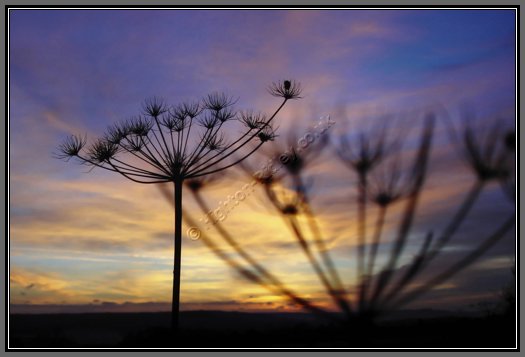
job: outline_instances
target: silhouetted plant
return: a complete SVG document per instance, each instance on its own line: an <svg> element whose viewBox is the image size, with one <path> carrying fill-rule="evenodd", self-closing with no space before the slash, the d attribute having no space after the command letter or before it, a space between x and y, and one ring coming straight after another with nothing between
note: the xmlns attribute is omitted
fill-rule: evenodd
<svg viewBox="0 0 525 357"><path fill-rule="evenodd" d="M248 271L250 275L256 278L259 284L281 295L288 297L294 302L311 311L318 314L326 314L324 310L315 306L305 299L301 298L297 294L287 287L275 276L270 272L240 245L231 233L225 228L220 219L214 219L213 225L222 238L226 241L228 245L234 249L250 268L241 268L240 270L245 272ZM187 180L185 184L189 187L195 201L197 202L203 213L207 214L211 212L201 192L205 185L201 177L195 179Z"/></svg>
<svg viewBox="0 0 525 357"><path fill-rule="evenodd" d="M430 113L424 120L421 134L408 167L401 164L400 140L388 138L386 128L382 127L379 131L362 132L352 138L342 139L338 147L339 156L357 177L358 240L357 245L358 268L362 269L356 284L357 294L352 301L331 257L311 206L310 183L305 177L305 169L313 158L319 157L324 144L307 151L294 150L293 139L283 149L275 141L266 153L280 169L260 170L244 161L239 167L260 185L261 191L288 228L328 295L350 321L359 318L358 323L367 323L376 316L400 308L453 276L477 260L512 228L515 222L514 213L492 232L479 239L463 257L449 265L437 267L429 278L421 278L420 274L445 248L468 215L481 191L490 182L499 182L511 200L515 200L515 184L513 180L515 141L512 131L482 133L465 124L460 135L456 133L455 145L475 175L473 187L441 231L434 229L421 235L418 250L410 261L406 259L408 237L412 232L424 186L427 179L436 119ZM323 311L287 288L284 281L279 280L247 251L236 237L227 231L224 222L218 222L215 226L220 235L241 257L245 266L234 268L246 272L247 279L290 299L310 311L326 315ZM386 216L393 205L402 208L393 237L385 242L383 236L392 234L384 230ZM366 236L367 213L366 202L376 206L377 212L370 238ZM194 196L204 213L210 210L198 192L204 186L199 184ZM379 266L377 257L380 244L387 246L385 262ZM283 152L287 154L287 160L281 161ZM419 278L416 285L410 283Z"/></svg>
<svg viewBox="0 0 525 357"><path fill-rule="evenodd" d="M454 143L462 154L465 161L477 178L475 182L457 211L436 241L434 245L428 248L429 242L425 244L425 251L423 255L415 259L413 265L417 264L417 268L406 273L411 275L400 285L396 286L395 293L391 293L385 303L392 298L397 295L399 300L391 306L396 308L407 303L451 277L475 261L505 235L512 227L515 221L515 212L506 220L497 229L457 262L427 281L419 287L404 295L402 293L403 288L439 254L450 240L464 220L482 191L488 183L493 181L500 182L511 200L515 198L511 188L512 184L513 154L513 132L509 131L505 135L501 132L499 123L495 123L489 130L476 130L468 118L463 121L462 131L458 134L456 130L452 128L451 137ZM432 237L431 232L427 238Z"/></svg>
<svg viewBox="0 0 525 357"><path fill-rule="evenodd" d="M322 308L316 306L306 299L302 298L290 289L281 281L254 259L234 238L219 221L215 221L214 225L221 236L239 255L244 261L244 265L228 254L217 244L213 238L208 236L205 231L199 231L199 240L203 242L215 255L233 269L241 276L251 282L260 285L275 294L287 297L292 301L309 311L318 315L326 319L332 320L335 318ZM204 203L204 199L199 192L209 183L216 180L204 180L201 176L200 178L188 180L186 184L204 214L209 214L208 206ZM171 201L172 193L167 185L158 185L167 200ZM198 223L187 213L183 213L183 218L190 227L197 227ZM249 267L245 267L246 263Z"/></svg>
<svg viewBox="0 0 525 357"><path fill-rule="evenodd" d="M184 181L220 172L242 161L253 153L266 142L273 140L275 136L272 126L272 121L288 101L299 98L301 90L298 82L287 80L273 84L269 89L270 94L284 99L272 115L268 117L237 113L233 108L236 101L231 97L221 93L211 93L199 102L189 102L170 107L162 100L155 98L144 101L142 114L117 124L108 127L104 136L96 140L90 146L86 146L87 140L81 136L71 136L59 145L56 157L62 159L76 158L80 163L117 173L134 182L145 184L172 183L174 188L173 199L175 208L173 293L172 294L172 327L177 329L180 292L181 251L182 231L182 190ZM245 129L237 138L229 143L223 133L227 123L234 121L242 123ZM233 155L252 142L258 142L245 153L232 160Z"/></svg>
<svg viewBox="0 0 525 357"><path fill-rule="evenodd" d="M357 140L353 140L346 136L341 136L339 145L336 151L342 162L357 173L358 177L358 183L357 187L358 195L357 201L358 205L358 228L357 271L358 280L363 282L360 288L359 306L361 310L365 291L364 281L365 265L365 249L367 245L366 238L366 229L368 178L371 171L382 161L389 150L391 144L386 143L387 135L386 126L382 126L378 132L374 132L371 136L364 132L357 133Z"/></svg>
<svg viewBox="0 0 525 357"><path fill-rule="evenodd" d="M275 172L271 170L264 170L258 173L253 169L247 169L245 165L239 166L249 175L262 184L265 195L272 206L285 222L328 294L347 316L351 316L352 309L346 297L346 292L340 277L330 256L310 205L309 190L304 178L304 171L315 159L326 146L328 142L328 135L321 136L304 149L298 147L299 137L293 130L287 135L285 147L274 141L265 154L271 161L275 162L279 169ZM309 242L297 218L300 214L306 216L309 230L313 237L314 245ZM284 178L290 178L292 190L284 190L281 185ZM322 256L320 261L316 256L314 249Z"/></svg>
<svg viewBox="0 0 525 357"><path fill-rule="evenodd" d="M492 181L500 181L505 189L508 180L512 157L509 153L512 139L508 133L503 137L498 125L494 125L490 131L476 131L471 122L466 118L463 123L462 131L458 132L452 128L451 137L458 150L476 177L474 183L450 221L436 239L434 244L430 246L430 242L422 246L425 247L424 256L418 256L417 262L407 274L384 300L388 301L394 296L394 290L398 295L401 290L441 252L465 219L485 186ZM428 234L427 239L431 240L432 234Z"/></svg>
<svg viewBox="0 0 525 357"><path fill-rule="evenodd" d="M399 153L399 150L395 153L389 153L390 156L394 158L386 169L386 165L382 165L384 169L381 173L375 172L372 173L371 181L368 187L368 197L373 204L377 206L378 210L371 243L369 248L368 261L365 274L361 279L359 295L360 304L363 309L366 308L368 290L373 276L378 249L380 245L386 216L390 207L401 199L406 195L408 187L404 184L402 174Z"/></svg>

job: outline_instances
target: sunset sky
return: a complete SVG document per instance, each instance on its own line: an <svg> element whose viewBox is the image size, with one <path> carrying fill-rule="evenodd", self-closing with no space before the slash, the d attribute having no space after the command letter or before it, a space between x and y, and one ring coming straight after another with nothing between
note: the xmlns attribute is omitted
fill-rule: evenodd
<svg viewBox="0 0 525 357"><path fill-rule="evenodd" d="M173 260L173 207L156 186L135 184L117 175L52 158L58 144L70 134L86 134L90 139L102 135L109 124L140 113L143 100L156 95L172 104L199 98L213 91L223 91L238 98L237 107L270 113L281 103L265 90L272 82L293 77L304 85L303 99L289 102L276 120L280 140L292 130L299 136L326 114L336 123L328 130L332 140L380 120L391 120L407 142L407 152L421 130L423 117L429 110L437 114L437 124L430 171L406 253L399 265L407 264L420 248L421 238L430 230L440 233L476 178L446 137L445 118L457 124L466 112L473 113L481 124L496 120L503 131L515 127L515 12L508 10L206 10L9 10L9 147L10 301L13 311L153 311L170 309ZM331 307L331 302L282 219L269 209L259 187L225 219L225 227L266 267L304 297L321 306ZM184 309L271 310L297 310L286 299L243 279L200 242L183 237L181 302ZM355 280L356 213L354 174L340 163L330 146L311 163L305 173L311 178L313 206L334 259L350 292ZM515 231L511 232L472 266L409 307L464 308L473 303L497 299L500 289L513 278ZM516 210L496 183L488 185L467 220L444 253L423 276L431 276L456 260L499 225ZM206 199L211 208L250 180L233 169L236 174L206 188ZM183 206L196 219L202 216L187 191ZM387 219L387 233L394 231L402 202ZM250 161L255 168L264 158L260 154ZM373 226L375 210L371 208L369 226Z"/></svg>

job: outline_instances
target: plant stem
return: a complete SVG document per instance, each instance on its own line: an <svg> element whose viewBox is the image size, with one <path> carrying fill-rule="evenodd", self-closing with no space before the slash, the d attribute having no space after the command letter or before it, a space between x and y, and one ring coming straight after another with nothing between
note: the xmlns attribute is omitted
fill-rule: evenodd
<svg viewBox="0 0 525 357"><path fill-rule="evenodd" d="M303 209L308 220L308 224L312 233L317 249L321 256L324 264L327 269L337 293L338 297L346 302L348 315L350 318L351 307L346 298L346 291L333 262L328 252L328 250L325 244L318 225L309 203L309 198L305 190L303 190L304 184L300 175L294 175L294 184L298 193L301 196L301 200L303 205Z"/></svg>
<svg viewBox="0 0 525 357"><path fill-rule="evenodd" d="M361 284L362 289L360 297L363 309L367 309L366 308L368 289L370 287L373 280L374 266L377 253L380 242L386 214L388 206L381 206L378 213L372 244L370 248L368 260L368 265L365 276Z"/></svg>
<svg viewBox="0 0 525 357"><path fill-rule="evenodd" d="M171 328L174 330L178 329L179 322L180 289L181 263L182 221L182 179L174 180L174 204L175 208L174 239L174 259L173 282Z"/></svg>
<svg viewBox="0 0 525 357"><path fill-rule="evenodd" d="M381 206L378 213L377 220L375 226L375 231L373 240L371 248L369 255L369 259L368 263L367 274L368 277L372 277L374 273L375 260L377 255L377 251L381 240L382 231L384 226L385 216L386 216L387 206Z"/></svg>
<svg viewBox="0 0 525 357"><path fill-rule="evenodd" d="M296 303L315 313L327 313L313 305L308 301L300 297L295 293L287 288L282 282L254 259L246 250L241 247L233 237L223 226L220 220L215 220L213 223L214 228L220 233L223 238L248 264L252 268L256 271L258 275L252 275L256 280L250 279L254 282L270 290L286 296ZM203 212L210 212L210 210L199 192L192 191L193 196L196 201ZM210 240L204 237L203 241L209 246L213 244ZM238 265L228 263L233 267L239 271L243 269ZM218 247L212 245L212 249L216 254L220 251ZM264 280L263 278L267 279L269 283ZM220 254L219 256L224 260L225 260Z"/></svg>
<svg viewBox="0 0 525 357"><path fill-rule="evenodd" d="M412 300L448 279L463 269L471 264L485 253L490 248L502 238L515 224L515 212L494 232L483 241L483 242L467 255L450 267L433 278L428 280L425 284L414 290L408 293L391 305L391 308L396 309Z"/></svg>
<svg viewBox="0 0 525 357"><path fill-rule="evenodd" d="M443 248L448 242L460 226L478 198L485 184L484 182L478 180L472 187L458 210L451 221L437 241L431 248L429 252L425 252L424 256L417 260L417 267L414 266L415 270L412 271L409 269L406 275L384 300L385 303L394 297L394 292L399 296L409 283L419 274L423 271L434 258L439 255Z"/></svg>
<svg viewBox="0 0 525 357"><path fill-rule="evenodd" d="M425 181L429 154L430 153L435 119L431 116L426 119L417 155L412 170L412 187L408 196L408 200L399 227L398 235L393 244L388 261L378 277L375 288L369 305L374 308L382 293L386 288L395 270L398 261L404 249L407 238L412 226L422 188Z"/></svg>
<svg viewBox="0 0 525 357"><path fill-rule="evenodd" d="M450 239L457 230L465 218L479 196L485 185L484 181L477 180L470 190L461 206L441 236L437 241L435 245L430 252L426 260L429 261L433 259L442 249Z"/></svg>
<svg viewBox="0 0 525 357"><path fill-rule="evenodd" d="M358 248L357 271L358 278L357 280L360 286L358 297L358 307L359 311L362 311L364 307L364 297L365 289L363 284L365 280L364 274L365 260L364 262L366 251L365 252L366 238L366 211L367 189L367 172L359 172L358 197Z"/></svg>

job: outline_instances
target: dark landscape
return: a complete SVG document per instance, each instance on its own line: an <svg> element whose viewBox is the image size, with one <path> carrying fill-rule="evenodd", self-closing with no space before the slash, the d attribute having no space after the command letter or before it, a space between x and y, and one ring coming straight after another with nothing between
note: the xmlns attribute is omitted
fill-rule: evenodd
<svg viewBox="0 0 525 357"><path fill-rule="evenodd" d="M169 313L114 313L15 315L10 316L10 346L16 348L65 348L69 347L98 348L164 348L168 347L201 348L248 348L271 347L294 348L511 348L515 346L514 316L510 315L477 316L471 312L461 314L435 310L418 310L414 311L401 311L372 325L364 327L362 323L356 329L331 322L323 322L313 318L310 314L298 313L253 313L206 311L181 312L180 328L177 339L172 336ZM340 315L334 314L334 319Z"/></svg>

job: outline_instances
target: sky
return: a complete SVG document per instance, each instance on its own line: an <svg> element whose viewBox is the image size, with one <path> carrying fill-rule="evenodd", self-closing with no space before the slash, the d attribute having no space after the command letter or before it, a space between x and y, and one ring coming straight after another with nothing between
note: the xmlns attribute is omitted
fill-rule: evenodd
<svg viewBox="0 0 525 357"><path fill-rule="evenodd" d="M198 99L213 91L223 91L239 99L235 107L271 113L281 103L265 90L272 82L292 78L302 83L302 98L288 102L276 119L279 140L301 134L327 114L335 124L327 132L333 142L385 121L405 140L406 162L410 162L426 113L433 112L438 117L428 176L406 252L398 264L401 270L417 252L426 232L443 230L476 178L448 139L445 123L459 124L466 115L476 117L481 126L491 122L504 132L515 127L515 16L512 10L165 10L9 10L9 211L10 301L12 312L100 311L148 311L169 310L173 267L173 206L158 187L133 183L120 176L53 158L58 144L71 133L97 138L108 125L140 113L143 100L158 95L172 104ZM328 309L335 308L280 216L270 209L259 186L230 213L223 224L256 259L302 296ZM181 309L218 309L244 311L298 311L297 305L243 278L199 241L183 237ZM336 265L353 300L355 293L356 215L355 203L356 177L329 148L313 155L306 171L312 185L312 205ZM464 308L482 301L495 300L505 283L513 280L515 231L510 232L476 263L410 305L414 308ZM516 210L496 182L487 185L449 246L418 280L423 282L468 252ZM229 176L204 188L207 203L213 207L250 181L233 168ZM393 236L404 205L400 202L387 217L384 236ZM184 209L197 221L202 214L186 190L184 197ZM379 251L378 262L383 264L390 245L387 238ZM264 160L264 154L256 154L248 161L254 168ZM369 213L369 231L373 228L376 211L372 206ZM209 229L209 238L220 242L220 235Z"/></svg>

